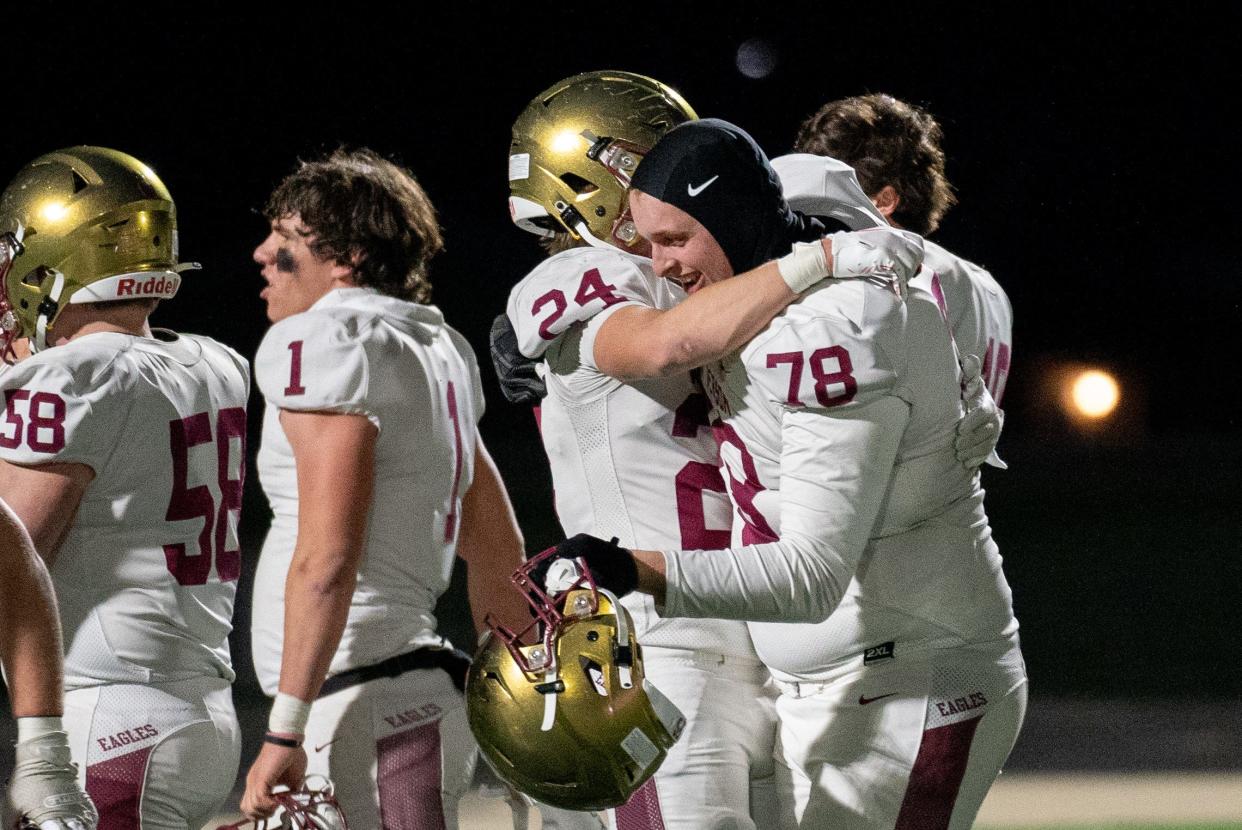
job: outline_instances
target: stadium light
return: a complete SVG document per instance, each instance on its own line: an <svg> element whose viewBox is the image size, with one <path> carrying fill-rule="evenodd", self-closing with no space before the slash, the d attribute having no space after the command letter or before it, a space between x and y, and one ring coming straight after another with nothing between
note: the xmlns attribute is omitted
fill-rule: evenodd
<svg viewBox="0 0 1242 830"><path fill-rule="evenodd" d="M1068 400L1074 414L1088 419L1097 421L1106 418L1114 412L1120 400L1120 388L1115 378L1107 372L1097 369L1089 369L1074 374L1069 391Z"/></svg>

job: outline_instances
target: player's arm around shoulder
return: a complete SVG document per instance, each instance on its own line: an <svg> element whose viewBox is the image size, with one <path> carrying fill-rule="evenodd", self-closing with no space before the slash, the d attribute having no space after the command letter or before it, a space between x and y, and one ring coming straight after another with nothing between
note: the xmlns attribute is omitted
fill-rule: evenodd
<svg viewBox="0 0 1242 830"><path fill-rule="evenodd" d="M594 344L594 359L604 373L623 379L669 375L687 371L725 357L743 347L805 291L825 279L885 279L902 286L921 265L923 253L921 236L888 227L838 232L813 242L795 244L789 254L742 274L702 288L672 308L621 309L598 332Z"/></svg>

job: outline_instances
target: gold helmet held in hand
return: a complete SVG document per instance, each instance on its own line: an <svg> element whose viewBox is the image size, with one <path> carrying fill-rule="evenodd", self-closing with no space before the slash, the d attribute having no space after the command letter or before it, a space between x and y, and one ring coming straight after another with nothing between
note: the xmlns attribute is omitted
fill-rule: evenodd
<svg viewBox="0 0 1242 830"><path fill-rule="evenodd" d="M0 326L5 347L14 338L29 337L35 350L46 346L48 333L66 304L174 297L180 282L179 272L198 265L178 265L175 208L169 191L149 167L127 154L100 147L79 146L49 153L24 166L0 197Z"/></svg>
<svg viewBox="0 0 1242 830"><path fill-rule="evenodd" d="M532 571L552 550L531 559L514 574L514 581L534 608L536 620L517 635L489 619L490 630L474 660L466 684L468 720L483 754L499 777L522 793L552 806L574 810L598 810L621 805L658 769L686 723L680 711L644 678L642 655L629 614L611 593L595 587L588 571L576 576L564 591L546 593L529 578Z"/></svg>
<svg viewBox="0 0 1242 830"><path fill-rule="evenodd" d="M693 109L675 90L653 79L624 71L603 71L576 75L547 88L528 105L514 124L509 159L510 210L513 221L525 230L549 237L562 230L593 245L610 244L627 251L640 240L628 215L625 196L631 176L642 158L663 135L678 124L698 118Z"/></svg>

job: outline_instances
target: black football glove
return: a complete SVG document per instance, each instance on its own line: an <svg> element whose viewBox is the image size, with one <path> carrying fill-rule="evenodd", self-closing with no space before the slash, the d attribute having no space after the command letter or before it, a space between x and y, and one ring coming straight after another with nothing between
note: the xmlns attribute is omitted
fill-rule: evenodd
<svg viewBox="0 0 1242 830"><path fill-rule="evenodd" d="M507 315L503 313L495 317L490 334L490 351L493 364L504 396L510 403L537 405L546 394L546 385L536 371L538 361L526 357L519 351L516 333Z"/></svg>
<svg viewBox="0 0 1242 830"><path fill-rule="evenodd" d="M540 587L544 587L547 574L552 564L561 559L581 559L589 569L596 585L620 597L633 592L638 584L637 567L629 551L620 547L615 536L609 543L588 534L578 534L555 545L555 554L539 564L530 575Z"/></svg>

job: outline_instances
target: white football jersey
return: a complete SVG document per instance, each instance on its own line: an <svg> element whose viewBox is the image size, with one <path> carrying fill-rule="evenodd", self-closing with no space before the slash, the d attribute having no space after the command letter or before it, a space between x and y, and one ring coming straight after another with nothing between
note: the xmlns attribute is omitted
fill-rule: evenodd
<svg viewBox="0 0 1242 830"><path fill-rule="evenodd" d="M933 270L938 276L945 295L948 317L960 354L977 356L982 364L982 376L986 386L999 406L1002 400L1010 368L1013 314L1009 299L999 284L986 269L955 255L933 242L925 241L924 267Z"/></svg>
<svg viewBox="0 0 1242 830"><path fill-rule="evenodd" d="M557 514L567 537L584 531L606 539L616 536L622 546L649 549L674 547L712 549L728 545L731 508L719 469L719 456L708 425L708 401L688 374L623 383L597 368L592 347L601 324L618 309L631 305L667 309L685 296L677 286L652 274L649 260L612 249L576 248L546 259L511 291L507 312L524 355L545 360L548 394L541 405L541 433L552 471ZM634 593L622 600L635 619L643 645L695 649L752 657L754 653L744 623L713 620L660 620L649 595Z"/></svg>
<svg viewBox="0 0 1242 830"><path fill-rule="evenodd" d="M907 303L882 288L859 281L827 282L788 308L734 358L705 368L703 382L723 421L717 432L736 511L734 550L669 554L668 614L748 616L756 650L778 679L821 679L835 664L875 647L881 654L944 647L1008 637L1016 630L1009 591L983 509L977 474L958 463L952 446L961 409L958 367L933 275L912 280Z"/></svg>
<svg viewBox="0 0 1242 830"><path fill-rule="evenodd" d="M937 273L946 299L949 321L961 355L972 354L981 359L983 379L994 399L1001 402L1009 370L1012 341L1012 309L1006 294L988 271L951 253L938 244L924 240L924 267ZM772 159L772 165L779 175L785 197L792 208L813 216L828 216L841 220L855 230L884 225L885 221L862 191L853 168L843 162L827 157L798 153Z"/></svg>
<svg viewBox="0 0 1242 830"><path fill-rule="evenodd" d="M274 514L256 574L253 609L252 646L257 676L268 695L277 691L283 642L285 582L297 539L298 502L295 459L278 417L281 410L351 413L366 416L379 430L375 452L375 477L366 544L345 629L329 670L333 674L381 661L420 646L440 644L432 608L448 585L460 524L461 500L472 481L478 421L483 411L483 395L475 356L466 341L445 323L439 309L390 297L362 287L332 290L306 311L276 323L265 335L255 361L256 380L267 402L258 461L260 479Z"/></svg>
<svg viewBox="0 0 1242 830"><path fill-rule="evenodd" d="M236 352L208 338L156 330L152 338L109 332L91 334L34 355L0 374L7 409L0 430L0 458L14 464L79 463L95 471L51 570L65 637L65 676L67 689L111 683L169 682L200 677L234 678L227 642L241 561L237 532L243 489L249 366Z"/></svg>

